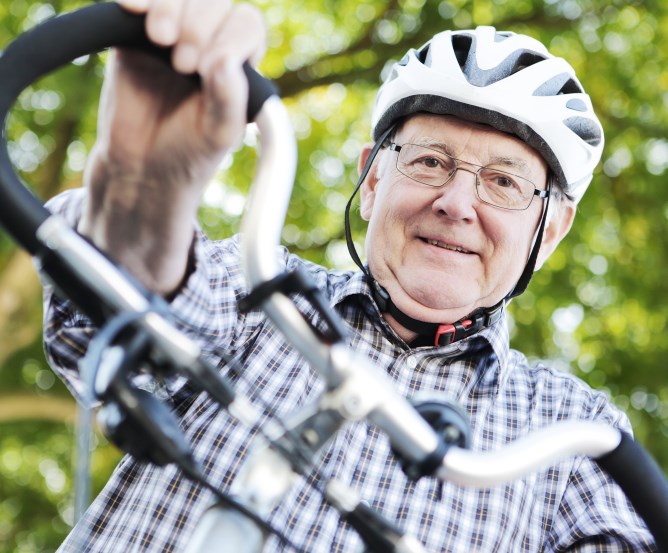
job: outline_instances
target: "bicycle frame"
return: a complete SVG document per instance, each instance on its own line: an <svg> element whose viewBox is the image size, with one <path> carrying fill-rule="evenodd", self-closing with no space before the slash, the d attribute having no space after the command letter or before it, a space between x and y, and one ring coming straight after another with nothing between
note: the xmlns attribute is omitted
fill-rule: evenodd
<svg viewBox="0 0 668 553"><path fill-rule="evenodd" d="M464 485L489 485L508 481L569 455L587 455L596 459L618 480L664 550L668 550L668 486L660 470L636 444L616 430L599 424L569 422L529 435L500 451L482 454L448 446L406 400L398 394L387 376L339 340L326 344L302 317L291 300L278 289L269 289L258 302L271 320L324 378L328 388L317 406L308 407L285 427L311 431L316 438L303 445L315 454L333 433L350 421L367 419L386 433L396 451L411 463L422 464L431 458L434 476ZM139 321L160 354L181 368L246 424L255 423L254 409L242 398L235 397L205 367L199 347L174 328L168 319L153 309L152 299L110 261L57 217L50 214L16 177L7 152L4 132L0 150L0 221L17 242L37 259L42 271L82 306L94 298L113 312L147 312ZM242 226L244 266L250 290L256 290L280 276L280 269L274 261L291 194L296 164L296 147L286 111L272 90L253 102L249 119L255 119L259 129L261 154ZM20 91L42 75L79 56L113 46L132 44L148 50L141 19L123 12L116 4L98 4L42 24L14 42L0 57L0 113L3 121ZM262 515L266 515L292 484L296 467L267 443L260 442L234 489L243 503ZM216 507L205 516L190 544L189 553L208 551L260 551L265 536L238 513ZM352 491L336 483L327 488L327 498L345 515L354 511L360 503ZM394 535L395 550L421 551L421 546L408 536ZM278 431L275 444L282 439Z"/></svg>

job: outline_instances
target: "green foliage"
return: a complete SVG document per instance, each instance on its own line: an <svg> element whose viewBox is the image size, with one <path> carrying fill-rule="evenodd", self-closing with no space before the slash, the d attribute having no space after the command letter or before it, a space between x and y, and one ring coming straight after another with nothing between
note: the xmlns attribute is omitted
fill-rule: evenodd
<svg viewBox="0 0 668 553"><path fill-rule="evenodd" d="M72 460L74 444L74 430L71 426L60 423L36 421L21 421L10 423L0 423L0 551L6 552L23 553L54 551L68 532L73 522L73 479ZM92 490L97 495L120 457L119 453L98 436L96 450L92 460Z"/></svg>
<svg viewBox="0 0 668 553"><path fill-rule="evenodd" d="M304 0L296 11L294 2L286 0L255 0L263 10L269 27L269 51L261 67L282 89L298 137L299 159L298 175L283 240L291 249L317 261L348 268L351 264L343 240L343 209L357 177L357 152L369 138L369 121L374 92L387 59L398 59L408 47L419 46L438 30L486 24L530 34L573 63L606 128L606 151L589 193L582 202L573 229L532 283L527 293L512 302L513 345L535 359L543 359L576 373L597 388L607 390L632 419L637 436L668 470L668 377L663 364L666 354L667 286L662 270L668 265L665 245L668 190L663 184L668 166L668 44L668 9L664 2L607 0ZM67 531L71 506L71 454L74 434L69 421L20 420L0 423L0 551L51 551ZM12 154L26 181L44 199L80 182L83 165L95 135L95 115L103 56L90 56L46 78L26 91L8 120ZM11 240L0 234L0 394L32 393L35 403L67 393L57 382L42 390L46 364L39 350L39 289L22 275ZM250 130L243 146L229 158L227 166L206 191L201 211L201 225L214 237L236 232L255 161L255 137ZM83 2L10 0L0 4L0 46L52 13L72 9ZM96 452L96 490L101 486L119 455L106 445ZM359 253L364 254L364 223L353 208L353 230Z"/></svg>

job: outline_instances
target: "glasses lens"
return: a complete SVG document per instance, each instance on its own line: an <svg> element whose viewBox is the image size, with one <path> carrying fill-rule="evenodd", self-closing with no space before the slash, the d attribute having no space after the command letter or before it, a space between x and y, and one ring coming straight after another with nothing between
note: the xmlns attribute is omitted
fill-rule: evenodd
<svg viewBox="0 0 668 553"><path fill-rule="evenodd" d="M439 187L446 183L452 176L456 169L456 163L454 159L442 152L428 148L411 144L406 144L402 146L397 159L397 169L403 174L419 182L430 186Z"/></svg>
<svg viewBox="0 0 668 553"><path fill-rule="evenodd" d="M521 177L497 170L489 168L482 168L478 173L478 193L481 199L486 202L496 206L508 209L526 209L530 204L534 195L535 187L531 182Z"/></svg>

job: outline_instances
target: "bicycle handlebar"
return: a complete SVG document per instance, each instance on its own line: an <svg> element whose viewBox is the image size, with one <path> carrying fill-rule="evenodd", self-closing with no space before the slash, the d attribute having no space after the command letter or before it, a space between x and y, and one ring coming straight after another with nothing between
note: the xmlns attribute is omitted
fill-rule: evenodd
<svg viewBox="0 0 668 553"><path fill-rule="evenodd" d="M262 300L261 306L292 343L323 376L329 387L323 405L350 421L367 418L387 433L394 447L411 462L440 461L434 465L437 477L478 485L506 480L572 453L593 455L618 481L652 531L660 547L668 551L668 485L656 465L633 440L613 429L573 423L530 435L499 453L482 455L452 447L447 452L433 430L403 397L398 396L386 374L378 372L368 359L357 355L342 343L324 344L286 296L276 291ZM143 323L165 355L193 368L205 388L218 384L201 366L200 349L170 326L168 321L151 310L151 301L139 287L89 244L45 208L20 181L13 170L7 150L5 119L18 94L36 79L75 58L112 46L130 46L146 49L164 57L167 53L148 44L143 29L143 18L123 11L116 3L93 5L55 18L22 35L0 56L0 117L4 124L0 147L0 221L19 244L57 271L65 270L67 277L59 284L67 289L69 279L82 283L115 310L149 311ZM274 98L273 88L260 78L264 92L249 104L249 119L255 119L259 127L262 153L242 226L244 263L251 290L277 276L279 269L274 260L291 193L296 163L296 150L288 118L281 102ZM228 391L223 389L219 395L229 403ZM540 442L540 457L536 457L536 440Z"/></svg>

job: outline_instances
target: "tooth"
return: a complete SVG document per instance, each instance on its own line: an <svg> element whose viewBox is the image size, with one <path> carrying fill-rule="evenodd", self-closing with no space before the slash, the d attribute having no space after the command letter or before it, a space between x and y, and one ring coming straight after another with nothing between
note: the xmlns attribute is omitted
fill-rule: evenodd
<svg viewBox="0 0 668 553"><path fill-rule="evenodd" d="M427 242L428 243L435 246L452 251L461 252L459 253L464 253L467 251L462 248L457 246L453 246L439 242L438 240L430 239L428 239Z"/></svg>

